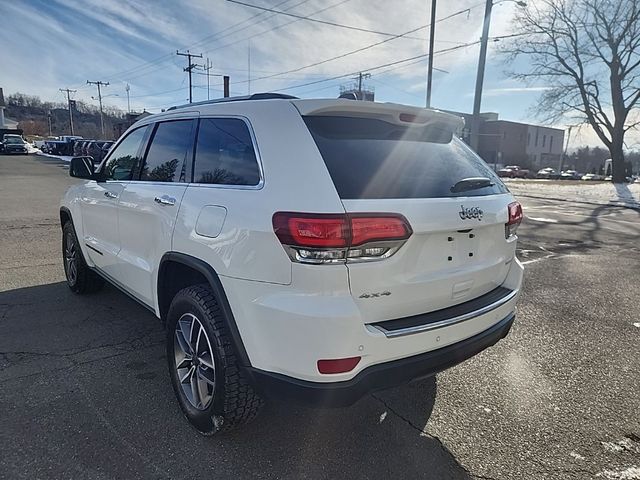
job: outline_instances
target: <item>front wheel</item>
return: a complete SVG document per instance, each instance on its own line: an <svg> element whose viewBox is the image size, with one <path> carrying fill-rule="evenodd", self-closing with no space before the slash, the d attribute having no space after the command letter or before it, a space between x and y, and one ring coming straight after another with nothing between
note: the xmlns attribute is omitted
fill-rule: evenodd
<svg viewBox="0 0 640 480"><path fill-rule="evenodd" d="M95 292L102 288L104 281L99 275L89 269L84 259L72 222L68 221L63 228L62 248L64 268L68 286L73 292L81 294Z"/></svg>
<svg viewBox="0 0 640 480"><path fill-rule="evenodd" d="M168 364L173 388L182 411L192 425L202 434L209 435L230 430L254 419L257 415L263 402L246 380L243 375L230 340L230 335L226 326L228 320L209 286L204 284L188 287L177 293L172 302L167 317L167 333L166 344Z"/></svg>

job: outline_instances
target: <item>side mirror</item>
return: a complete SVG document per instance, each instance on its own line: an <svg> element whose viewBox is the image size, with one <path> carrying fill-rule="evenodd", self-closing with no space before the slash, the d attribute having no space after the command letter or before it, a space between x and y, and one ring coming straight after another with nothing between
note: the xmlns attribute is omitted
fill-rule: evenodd
<svg viewBox="0 0 640 480"><path fill-rule="evenodd" d="M92 157L88 156L83 156L79 157L73 157L70 162L69 173L71 177L92 180L96 179L94 162Z"/></svg>

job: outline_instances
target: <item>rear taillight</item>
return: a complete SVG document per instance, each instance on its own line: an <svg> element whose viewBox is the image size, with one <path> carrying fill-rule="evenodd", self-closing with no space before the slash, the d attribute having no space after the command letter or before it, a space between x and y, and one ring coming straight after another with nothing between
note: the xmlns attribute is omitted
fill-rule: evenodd
<svg viewBox="0 0 640 480"><path fill-rule="evenodd" d="M505 225L505 237L507 239L516 234L517 229L521 222L523 218L523 212L521 204L517 202L513 202L508 205L508 221Z"/></svg>
<svg viewBox="0 0 640 480"><path fill-rule="evenodd" d="M274 231L293 261L313 264L359 262L377 260L391 256L402 246L412 233L410 225L403 216L396 214L368 214L364 215L332 214L312 214L285 212L280 212L273 215Z"/></svg>

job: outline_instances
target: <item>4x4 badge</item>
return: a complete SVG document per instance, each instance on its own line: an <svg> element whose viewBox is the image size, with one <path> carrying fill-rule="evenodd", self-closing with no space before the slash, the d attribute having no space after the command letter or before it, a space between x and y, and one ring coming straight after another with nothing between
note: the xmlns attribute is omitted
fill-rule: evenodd
<svg viewBox="0 0 640 480"><path fill-rule="evenodd" d="M461 204L461 210L459 213L460 218L464 220L469 219L475 218L479 221L481 220L483 215L483 211L478 207L472 207L466 208Z"/></svg>

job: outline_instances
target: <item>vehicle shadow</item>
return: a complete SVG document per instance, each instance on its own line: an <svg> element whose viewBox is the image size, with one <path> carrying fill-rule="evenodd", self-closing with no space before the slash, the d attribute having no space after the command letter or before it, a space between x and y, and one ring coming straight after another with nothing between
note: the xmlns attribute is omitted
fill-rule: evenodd
<svg viewBox="0 0 640 480"><path fill-rule="evenodd" d="M162 325L152 314L110 286L94 295L79 296L71 293L63 282L0 292L0 389L0 422L11 439L3 452L16 478L32 473L34 459L51 476L77 476L79 472L100 472L109 477L144 478L192 478L202 476L221 478L397 478L470 479L469 475L443 443L426 429L438 391L435 377L370 395L351 407L338 409L311 409L291 404L268 402L257 421L224 436L203 437L187 424L177 405L168 378ZM46 390L46 395L30 395L34 389ZM73 451L75 455L59 456L59 451Z"/></svg>

